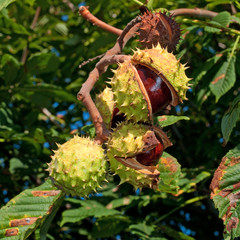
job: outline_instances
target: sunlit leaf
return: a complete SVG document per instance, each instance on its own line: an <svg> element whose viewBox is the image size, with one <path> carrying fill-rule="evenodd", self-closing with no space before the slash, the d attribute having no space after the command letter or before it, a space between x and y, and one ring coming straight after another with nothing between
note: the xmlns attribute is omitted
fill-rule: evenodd
<svg viewBox="0 0 240 240"><path fill-rule="evenodd" d="M0 14L0 20L1 32L5 34L22 34L27 35L31 34L29 32L22 24L18 23L17 23L12 19L2 15L2 17Z"/></svg>
<svg viewBox="0 0 240 240"><path fill-rule="evenodd" d="M67 24L61 23L57 23L55 27L55 30L61 34L62 35L66 36L68 33L68 29L66 25Z"/></svg>
<svg viewBox="0 0 240 240"><path fill-rule="evenodd" d="M231 89L234 85L236 80L235 67L235 60L236 60L235 56L231 56L233 57L229 57L222 65L216 74L213 78L213 80L210 84L210 88L212 92L215 96L216 97L216 101L218 101L220 98L222 96Z"/></svg>
<svg viewBox="0 0 240 240"><path fill-rule="evenodd" d="M177 195L179 195L186 192L190 192L194 190L195 187L196 189L197 184L205 180L211 176L211 174L210 173L206 171L202 171L199 173L198 174L199 170L197 169L198 172L195 173L194 170L190 170L190 172L194 173L194 177L192 178L187 177L186 174L184 171L186 169L182 170L184 173L183 172L183 177L180 178L179 181L180 190L178 191Z"/></svg>
<svg viewBox="0 0 240 240"><path fill-rule="evenodd" d="M229 139L233 129L236 125L237 121L239 121L240 119L240 96L236 97L238 98L235 98L230 108L225 114L222 119L221 126L221 128L224 140L225 140L225 143L227 143Z"/></svg>
<svg viewBox="0 0 240 240"><path fill-rule="evenodd" d="M130 222L129 218L126 216L115 215L111 216L108 216L98 219L94 225L92 231L91 230L91 235L96 238L104 238L113 236L121 232L123 229L128 227Z"/></svg>
<svg viewBox="0 0 240 240"><path fill-rule="evenodd" d="M0 210L0 238L2 239L8 237L7 239L16 239L21 240L25 239L39 226L44 223L47 217L52 214L55 209L58 209L62 201L63 197L61 191L56 189L48 180L42 185L35 188L26 190L21 193L8 202L6 206L2 207Z"/></svg>
<svg viewBox="0 0 240 240"><path fill-rule="evenodd" d="M157 119L158 123L161 127L165 127L176 123L177 122L181 120L190 120L190 118L185 116L181 116L165 115L160 115L162 116L158 116Z"/></svg>
<svg viewBox="0 0 240 240"><path fill-rule="evenodd" d="M236 237L240 237L240 226L239 222L240 214L240 198L239 194L240 188L240 145L237 145L234 149L230 150L222 159L222 161L219 166L215 172L210 186L211 192L211 198L213 199L215 206L219 211L219 217L222 218L225 226L224 235L225 240L235 239Z"/></svg>
<svg viewBox="0 0 240 240"><path fill-rule="evenodd" d="M4 8L5 8L10 4L13 2L17 1L15 0L0 0L0 11Z"/></svg>
<svg viewBox="0 0 240 240"><path fill-rule="evenodd" d="M207 0L207 2L211 2L208 4L208 7L212 8L218 5L225 4L229 4L232 2L228 0Z"/></svg>
<svg viewBox="0 0 240 240"><path fill-rule="evenodd" d="M149 238L154 231L154 226L150 225L146 225L145 223L141 223L137 224L133 224L129 226L129 228L132 234L134 234L144 239L149 239Z"/></svg>
<svg viewBox="0 0 240 240"><path fill-rule="evenodd" d="M201 81L208 72L218 61L223 55L221 54L217 54L215 55L211 58L210 58L204 63L196 69L193 76L194 83L195 87L199 82L200 81Z"/></svg>
<svg viewBox="0 0 240 240"><path fill-rule="evenodd" d="M34 136L34 140L35 138L36 142L43 143L46 141L45 139L43 130L39 128L36 128L35 131Z"/></svg>
<svg viewBox="0 0 240 240"><path fill-rule="evenodd" d="M223 27L225 27L230 23L231 17L230 13L226 11L222 12L221 12L216 16L212 19L212 20L218 23Z"/></svg>
<svg viewBox="0 0 240 240"><path fill-rule="evenodd" d="M15 158L11 158L13 159L10 159L10 163L9 170L11 174L16 174L14 173L18 170L22 171L23 169L27 169L28 167L28 165L23 163L20 159Z"/></svg>
<svg viewBox="0 0 240 240"><path fill-rule="evenodd" d="M159 161L158 165L159 165L158 169L160 172L161 173L159 177L160 178L158 187L160 191L164 192L177 193L179 186L178 187L179 180L181 173L181 167L176 158L165 152L164 152L162 156Z"/></svg>
<svg viewBox="0 0 240 240"><path fill-rule="evenodd" d="M100 217L113 215L120 214L120 212L116 210L112 209L109 209L105 207L99 203L94 201L88 200L80 202L83 206L79 208L75 209L65 210L62 214L62 218L61 225L62 227L65 223L69 223L69 222L73 223L81 221L81 220L91 216L96 217Z"/></svg>
<svg viewBox="0 0 240 240"><path fill-rule="evenodd" d="M106 207L110 209L112 209L128 205L132 203L132 201L133 201L139 198L140 197L134 196L129 195L129 196L122 198L115 199L110 202Z"/></svg>
<svg viewBox="0 0 240 240"><path fill-rule="evenodd" d="M174 229L170 227L165 225L165 226L163 225L158 227L160 228L159 229L163 232L167 234L169 236L175 239L182 240L196 240L192 237L187 235L182 232L177 231Z"/></svg>
<svg viewBox="0 0 240 240"><path fill-rule="evenodd" d="M86 125L81 128L81 132L82 131L86 134L90 136L90 138L94 138L96 134L96 132L95 128L93 124L89 124L91 125Z"/></svg>

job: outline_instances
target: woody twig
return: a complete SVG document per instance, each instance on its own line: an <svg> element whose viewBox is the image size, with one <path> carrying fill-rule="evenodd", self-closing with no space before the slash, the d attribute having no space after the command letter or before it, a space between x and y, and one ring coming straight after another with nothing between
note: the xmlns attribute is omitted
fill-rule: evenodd
<svg viewBox="0 0 240 240"><path fill-rule="evenodd" d="M134 35L138 29L141 18L137 17L131 21L125 28L117 40L113 48L107 51L106 53L96 65L95 67L89 75L88 79L86 81L82 86L77 96L78 100L82 101L85 106L89 112L96 130L96 141L100 144L107 140L108 135L109 137L109 132L106 127L103 121L102 117L97 108L90 95L90 93L97 80L98 80L100 75L106 71L108 66L115 63L119 62L123 62L125 60L130 57L123 55L119 55L127 42Z"/></svg>
<svg viewBox="0 0 240 240"><path fill-rule="evenodd" d="M79 8L79 12L81 16L95 25L107 31L119 36L122 32L122 30L116 28L100 20L90 13L90 12L87 7L82 6Z"/></svg>
<svg viewBox="0 0 240 240"><path fill-rule="evenodd" d="M109 65L117 63L122 62L128 59L129 57L125 55L114 55L112 56L104 57L98 62L86 81L82 86L82 87L77 96L78 100L82 101L85 106L87 109L90 115L96 130L96 138L95 140L100 144L101 144L108 139L107 138L109 135L109 131L106 127L103 121L102 117L97 108L91 97L90 92L101 74L106 71L106 70Z"/></svg>
<svg viewBox="0 0 240 240"><path fill-rule="evenodd" d="M88 9L87 7L82 6L79 8L79 12L81 16L95 25L104 30L112 33L116 35L120 36L122 32L122 30L114 27L100 20L93 15L91 13ZM218 13L216 12L203 9L196 8L192 9L185 8L182 8L178 9L172 10L171 9L170 14L175 17L178 16L187 16L202 17L211 18L215 17Z"/></svg>

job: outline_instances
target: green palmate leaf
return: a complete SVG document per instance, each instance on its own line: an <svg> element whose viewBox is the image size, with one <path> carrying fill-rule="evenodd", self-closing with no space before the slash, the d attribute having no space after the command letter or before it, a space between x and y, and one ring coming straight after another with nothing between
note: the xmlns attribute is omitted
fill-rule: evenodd
<svg viewBox="0 0 240 240"><path fill-rule="evenodd" d="M113 200L106 206L108 209L112 209L128 205L132 203L132 201L140 199L139 198L139 196L133 196L129 195L129 196L122 198L115 199Z"/></svg>
<svg viewBox="0 0 240 240"><path fill-rule="evenodd" d="M225 143L227 143L234 127L236 126L237 121L239 121L240 119L240 96L236 97L238 98L235 98L230 108L225 114L223 117L221 124L221 128L224 140L225 140Z"/></svg>
<svg viewBox="0 0 240 240"><path fill-rule="evenodd" d="M220 27L222 26L220 24L214 21L210 21L211 26L210 24L210 26L205 26L204 29L206 32L213 33L217 33L221 32Z"/></svg>
<svg viewBox="0 0 240 240"><path fill-rule="evenodd" d="M212 8L213 7L217 6L218 5L225 4L229 4L233 3L229 0L207 0L207 2L212 2L208 4L208 7Z"/></svg>
<svg viewBox="0 0 240 240"><path fill-rule="evenodd" d="M17 94L26 95L26 93L29 93L33 95L33 100L35 100L35 101L31 101L35 103L36 100L34 98L34 96L39 93L47 97L47 96L51 98L52 99L54 99L62 101L77 102L77 101L76 97L72 94L55 85L47 84L42 84L44 85L32 86L33 85L30 86L26 85L22 87L15 88L14 87L13 92ZM37 98L39 100L41 99Z"/></svg>
<svg viewBox="0 0 240 240"><path fill-rule="evenodd" d="M138 224L133 224L129 226L129 228L132 234L134 234L144 239L150 239L151 234L154 232L154 225L149 225L151 226L144 224L146 223L140 223Z"/></svg>
<svg viewBox="0 0 240 240"><path fill-rule="evenodd" d="M88 135L89 135L90 138L94 138L96 134L96 132L95 128L93 124L89 124L91 125L86 125L81 128L82 131Z"/></svg>
<svg viewBox="0 0 240 240"><path fill-rule="evenodd" d="M46 218L55 212L60 207L63 197L63 195L61 191L52 186L51 182L49 180L37 188L25 190L17 196L8 202L6 206L2 207L0 210L0 239L16 239L21 240L25 239L38 227L45 222Z"/></svg>
<svg viewBox="0 0 240 240"><path fill-rule="evenodd" d="M212 20L218 23L223 27L225 27L230 23L231 17L230 13L226 11L222 12L221 12L216 16L212 19Z"/></svg>
<svg viewBox="0 0 240 240"><path fill-rule="evenodd" d="M179 186L178 187L179 180L181 173L181 167L180 165L174 157L169 154L165 152L164 152L158 164L159 165L158 169L160 172L161 173L159 177L160 178L158 188L159 186L159 190L163 192L176 193L178 192Z"/></svg>
<svg viewBox="0 0 240 240"><path fill-rule="evenodd" d="M222 96L230 90L234 85L236 80L235 67L235 60L236 60L235 56L230 56L227 61L224 62L214 77L212 82L210 84L210 88L212 92L215 96L216 97L216 101L218 101L220 98Z"/></svg>
<svg viewBox="0 0 240 240"><path fill-rule="evenodd" d="M154 0L150 0L147 2L147 6L149 10L153 10L153 6Z"/></svg>
<svg viewBox="0 0 240 240"><path fill-rule="evenodd" d="M35 129L34 138L37 142L42 143L46 142L44 135L44 133L42 129L38 128Z"/></svg>
<svg viewBox="0 0 240 240"><path fill-rule="evenodd" d="M236 237L240 237L240 226L239 222L240 214L240 198L239 194L240 188L240 144L235 147L235 148L231 150L223 157L222 161L216 171L213 178L210 186L211 192L211 198L213 199L215 206L219 211L219 217L223 219L225 227L224 236L225 240L235 239Z"/></svg>
<svg viewBox="0 0 240 240"><path fill-rule="evenodd" d="M128 227L130 223L131 222L127 216L115 215L110 215L112 216L107 216L97 220L93 227L91 234L94 238L100 238L111 237L119 233L124 229Z"/></svg>
<svg viewBox="0 0 240 240"><path fill-rule="evenodd" d="M182 178L179 179L179 183L180 189L178 193L178 195L186 192L190 192L195 188L198 183L210 177L211 175L210 173L206 171L201 171L203 172L198 173L193 177L195 178L190 178L190 179L185 176L186 174L184 173ZM194 170L191 171L194 172Z"/></svg>
<svg viewBox="0 0 240 240"><path fill-rule="evenodd" d="M240 24L240 18L235 16L231 16L231 21L236 22L239 24Z"/></svg>
<svg viewBox="0 0 240 240"><path fill-rule="evenodd" d="M120 214L120 212L116 210L112 209L109 209L105 207L99 203L95 201L89 200L84 200L86 201L81 201L81 203L82 207L75 209L67 210L62 213L62 220L60 225L62 226L66 223L70 223L69 222L73 223L81 221L81 220L91 216L98 217L100 217L114 215Z"/></svg>
<svg viewBox="0 0 240 240"><path fill-rule="evenodd" d="M14 20L2 15L0 15L0 20L1 32L5 34L20 34L29 35L29 33L24 26L19 23L16 23Z"/></svg>
<svg viewBox="0 0 240 240"><path fill-rule="evenodd" d="M68 29L66 25L67 24L61 23L57 23L55 27L56 31L65 36L68 34Z"/></svg>
<svg viewBox="0 0 240 240"><path fill-rule="evenodd" d="M16 158L12 158L10 159L9 170L12 175L15 174L16 171L18 170L22 171L24 169L28 169L28 165L23 163L20 159Z"/></svg>
<svg viewBox="0 0 240 240"><path fill-rule="evenodd" d="M14 56L8 54L4 54L2 57L1 62L3 72L3 76L2 76L6 84L6 85L10 85L15 79L17 77L18 71L20 68L20 64L17 59L13 57Z"/></svg>
<svg viewBox="0 0 240 240"><path fill-rule="evenodd" d="M10 4L13 2L17 1L15 0L0 0L0 11L4 8L5 8Z"/></svg>
<svg viewBox="0 0 240 240"><path fill-rule="evenodd" d="M181 240L194 240L194 238L183 233L184 232L179 232L172 228L166 225L165 226L163 225L161 226L159 226L159 228L162 232L166 233L166 234L174 239Z"/></svg>
<svg viewBox="0 0 240 240"><path fill-rule="evenodd" d="M163 115L158 117L157 118L158 124L162 127L164 127L174 124L179 121L182 120L190 120L190 118L185 116L179 116L167 115Z"/></svg>
<svg viewBox="0 0 240 240"><path fill-rule="evenodd" d="M27 71L34 75L48 73L53 72L57 70L60 64L60 60L59 59L55 54L51 53L36 53L29 58L27 64Z"/></svg>
<svg viewBox="0 0 240 240"><path fill-rule="evenodd" d="M193 77L194 81L194 85L196 86L199 82L200 80L204 78L204 77L208 72L218 61L223 55L224 54L217 54L215 55L211 58L210 58L198 68L197 69L194 73Z"/></svg>

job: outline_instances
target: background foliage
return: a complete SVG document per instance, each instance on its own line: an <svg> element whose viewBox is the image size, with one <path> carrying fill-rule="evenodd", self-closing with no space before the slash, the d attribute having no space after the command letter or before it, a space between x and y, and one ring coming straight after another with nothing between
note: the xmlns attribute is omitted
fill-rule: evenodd
<svg viewBox="0 0 240 240"><path fill-rule="evenodd" d="M159 115L171 114L168 121L162 122L162 116L156 117L156 122L166 130L174 145L166 151L176 158L181 165L182 172L177 183L180 187L178 193L166 193L145 189L141 192L133 190L132 186L125 184L118 186L119 180L117 176L109 176L109 183L105 184L98 194L93 194L87 199L65 197L46 180L48 174L45 170L52 154L52 149L56 149L56 143L63 143L76 134L94 134L89 115L81 103L77 101L76 94L96 63L92 62L79 69L78 67L82 62L103 53L115 44L117 37L96 27L79 16L77 10L80 5L87 5L92 13L100 19L122 30L129 21L139 14L139 5L137 0L104 0L80 2L73 0L71 6L69 1L43 0L24 0L20 1L8 0L0 0L0 146L0 206L8 204L0 210L0 237L4 238L5 231L12 219L28 217L35 225L20 227L18 237L6 237L6 239L40 239L169 239L222 239L225 231L224 238L231 239L240 236L238 223L234 229L224 228L223 222L219 217L225 216L225 224L230 224L232 214L239 220L238 200L239 164L235 161L232 167L227 166L212 202L209 187L214 173L224 156L228 159L239 159L240 120L240 89L239 85L240 69L239 37L240 33L240 6L238 1L191 0L173 1L150 0L148 4L149 8L165 8L169 10L180 8L203 8L221 13L213 19L204 18L176 17L182 28L182 39L175 53L182 58L182 63L188 62L187 76L192 77L192 89L186 94L189 99L169 112L163 112ZM101 78L92 91L93 95L103 90L106 79L113 74L109 70ZM218 193L224 190L229 192L234 186L235 206L230 199ZM131 49L137 46L137 41L131 41L125 48L125 53L131 53ZM230 205L231 216L225 214ZM39 17L34 21L35 13L39 13ZM40 190L45 195L37 194ZM12 221L11 229L15 228ZM215 209L214 202L219 211Z"/></svg>

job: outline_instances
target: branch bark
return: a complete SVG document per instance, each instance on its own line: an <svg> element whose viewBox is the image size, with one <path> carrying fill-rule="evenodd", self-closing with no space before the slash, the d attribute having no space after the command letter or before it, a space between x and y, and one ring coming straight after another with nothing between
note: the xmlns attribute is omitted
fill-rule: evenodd
<svg viewBox="0 0 240 240"><path fill-rule="evenodd" d="M71 10L73 12L75 12L76 9L74 5L71 1L67 0L62 0L62 2L66 4Z"/></svg>
<svg viewBox="0 0 240 240"><path fill-rule="evenodd" d="M122 34L122 30L114 27L100 20L93 15L91 13L88 9L87 7L81 6L79 9L79 14L83 17L88 21L89 21L93 24L103 29L104 30L112 33L119 36ZM181 8L179 9L171 10L170 12L174 17L179 16L190 16L201 17L212 18L214 17L219 13L211 11L203 9L196 8L192 9L185 8Z"/></svg>
<svg viewBox="0 0 240 240"><path fill-rule="evenodd" d="M101 74L106 71L107 67L112 64L122 62L130 58L128 57L130 56L122 55L114 55L112 56L105 56L98 62L86 81L82 86L81 90L79 91L77 96L78 100L83 102L83 103L87 109L90 115L96 130L96 140L98 144L101 144L106 141L109 135L109 131L106 127L103 121L102 117L97 108L91 97L90 92Z"/></svg>
<svg viewBox="0 0 240 240"><path fill-rule="evenodd" d="M171 16L192 16L199 17L212 18L219 14L216 12L211 11L203 9L195 8L193 9L181 8L179 9L172 10L169 12L173 15Z"/></svg>
<svg viewBox="0 0 240 240"><path fill-rule="evenodd" d="M81 6L79 9L79 13L81 16L95 25L103 29L104 30L112 33L119 36L122 32L123 31L110 25L100 20L90 13L90 11L86 8L88 7Z"/></svg>
<svg viewBox="0 0 240 240"><path fill-rule="evenodd" d="M41 8L42 7L37 7L37 9L36 9L34 17L30 27L33 30L35 27L40 14ZM24 64L26 61L28 54L29 50L28 52L28 44L27 42L27 46L24 48L21 59L21 63Z"/></svg>

